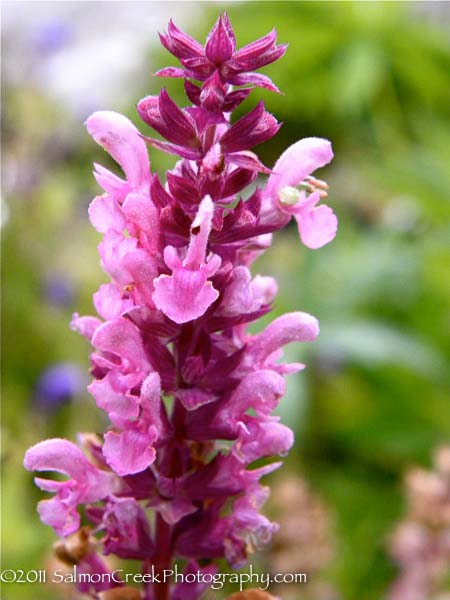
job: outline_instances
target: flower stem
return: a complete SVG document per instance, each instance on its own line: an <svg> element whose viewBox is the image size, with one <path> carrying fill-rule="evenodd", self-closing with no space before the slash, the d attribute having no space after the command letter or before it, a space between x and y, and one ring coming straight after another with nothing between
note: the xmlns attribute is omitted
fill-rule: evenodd
<svg viewBox="0 0 450 600"><path fill-rule="evenodd" d="M164 571L171 568L172 561L171 538L171 527L163 518L160 514L157 514L156 519L156 534L155 538L157 551L154 564L156 574L161 581L160 583L155 583L154 592L154 596L155 600L169 600L170 596L169 594L170 590L168 581L164 581Z"/></svg>

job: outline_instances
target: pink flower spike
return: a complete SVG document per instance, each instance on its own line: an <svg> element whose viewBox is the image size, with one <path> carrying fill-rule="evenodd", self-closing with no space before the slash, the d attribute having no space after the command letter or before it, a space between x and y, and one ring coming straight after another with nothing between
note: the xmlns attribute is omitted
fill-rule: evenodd
<svg viewBox="0 0 450 600"><path fill-rule="evenodd" d="M331 142L310 137L290 146L278 159L273 171L263 164L253 148L276 134L281 125L260 101L238 115L235 110L257 87L279 92L268 76L254 72L284 55L287 45L277 43L276 29L239 50L228 16L222 13L202 45L170 22L160 41L182 64L160 70L160 76L182 78L190 106L179 106L164 89L137 102L138 115L155 131L155 138L143 136L129 119L114 112L95 112L85 123L95 141L109 152L124 172L114 173L96 163L94 177L105 192L93 199L88 211L91 223L103 237L98 246L101 267L109 277L93 296L95 309L101 318L73 316L71 327L90 340L92 381L88 389L97 405L109 419L103 432L80 434L78 447L64 439L49 440L27 450L24 467L40 471L57 471L64 476L53 479L42 472L34 483L50 497L37 505L42 520L64 537L76 531L76 544L83 543L79 572L99 575L110 572L99 555L112 554L121 559L141 560L140 573L154 565L170 569L183 561L186 575L199 571L215 574L213 561L226 559L231 567L242 568L258 545L268 542L278 527L259 512L270 491L261 485L261 479L282 465L269 459L286 455L294 441L293 432L273 414L286 391L286 376L305 368L301 363L284 363L282 347L292 342L314 341L320 331L316 318L300 311L279 317L256 335L251 325L270 312L278 288L274 278L255 274L251 264L271 247L273 234L295 218L302 243L316 249L333 239L338 221L329 207L319 203L327 197L328 185L312 173L332 160ZM177 600L198 600L209 584L193 585L152 582L139 589L105 581L77 584L77 591L96 597L104 592ZM161 175L151 174L146 144L180 158L174 166ZM268 176L264 189L256 180L262 173ZM63 544L71 555L72 538ZM84 503L83 528L78 510Z"/></svg>
<svg viewBox="0 0 450 600"><path fill-rule="evenodd" d="M191 226L191 237L185 258L181 265L174 248L168 246L164 253L167 266L173 271L172 275L163 274L153 281L155 290L152 297L156 306L172 320L179 324L185 323L202 316L219 295L208 278L213 276L220 266L222 260L215 254L207 261L206 256L208 239L211 228L214 208L211 198L207 195L201 202L196 216Z"/></svg>
<svg viewBox="0 0 450 600"><path fill-rule="evenodd" d="M129 119L112 111L99 111L94 113L87 119L86 124L88 131L95 141L111 154L111 155L122 168L131 187L136 190L145 189L149 184L150 179L149 160L146 146L138 131Z"/></svg>

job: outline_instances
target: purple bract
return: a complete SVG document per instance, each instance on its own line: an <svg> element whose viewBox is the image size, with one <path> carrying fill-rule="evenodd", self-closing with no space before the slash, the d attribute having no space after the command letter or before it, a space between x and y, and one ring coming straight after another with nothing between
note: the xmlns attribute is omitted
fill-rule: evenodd
<svg viewBox="0 0 450 600"><path fill-rule="evenodd" d="M80 535L79 505L84 505L89 534L97 538L97 554L80 552L80 568L109 572L99 552L142 561L142 573L173 568L174 560L185 560L185 572L215 573L214 559L225 557L233 568L242 567L253 550L268 541L277 527L259 512L269 492L259 479L281 465L277 461L255 468L253 463L261 458L286 455L293 443L293 433L272 414L285 391L284 376L302 369L302 364L280 364L282 346L292 342L311 342L319 333L317 319L298 311L278 318L255 336L247 332L247 324L269 312L278 287L272 277L252 276L249 267L271 245L271 235L295 218L303 244L316 249L334 239L338 221L330 208L318 202L327 195L326 184L311 174L332 160L331 142L316 137L300 140L285 151L270 171L250 149L275 135L280 126L261 102L237 121L230 115L256 85L278 91L268 78L253 71L282 57L287 46L277 45L275 31L237 51L235 37L227 16L220 16L203 47L170 22L167 34L161 36L162 44L181 61L182 68L164 68L158 75L183 78L191 106L180 109L165 91L141 100L137 107L142 120L165 139L143 136L127 118L114 112L96 112L86 120L88 132L122 167L124 179L96 164L94 174L104 193L93 200L88 211L92 225L104 236L99 247L102 268L111 278L93 296L98 317L73 317L72 328L90 340L93 381L88 388L98 405L108 416L111 424L104 436L80 435L81 449L67 440L48 440L29 448L25 458L26 469L63 472L69 478L64 482L38 478L37 485L56 496L39 504L41 519L63 537ZM198 599L206 586L145 583L139 596L148 600ZM147 145L181 157L163 183L150 169ZM244 202L238 195L262 173L269 176ZM82 589L93 596L105 587L104 583Z"/></svg>

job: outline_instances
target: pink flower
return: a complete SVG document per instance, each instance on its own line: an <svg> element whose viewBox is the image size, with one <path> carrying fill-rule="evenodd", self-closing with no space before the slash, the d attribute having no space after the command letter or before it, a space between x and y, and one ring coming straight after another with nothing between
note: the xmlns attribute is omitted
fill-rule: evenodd
<svg viewBox="0 0 450 600"><path fill-rule="evenodd" d="M149 161L146 146L135 126L123 115L110 111L99 111L90 116L85 123L88 131L98 144L102 145L122 168L127 178L127 185L101 166L96 175L100 185L108 192L113 192L119 189L136 190L134 191L144 190L148 187L150 175L149 170Z"/></svg>
<svg viewBox="0 0 450 600"><path fill-rule="evenodd" d="M172 275L161 274L154 282L155 291L153 295L153 300L158 308L171 319L177 323L185 323L201 317L210 306L220 296L208 279L216 273L222 261L216 254L206 258L207 243L211 228L214 207L210 197L205 197L199 207L197 215L191 226L191 234L190 243L183 261L179 258L176 249L171 246L166 247L164 253L165 264L172 270Z"/></svg>
<svg viewBox="0 0 450 600"><path fill-rule="evenodd" d="M53 527L56 533L63 536L69 535L78 529L80 524L80 517L77 510L78 505L101 500L116 490L117 484L112 474L98 469L92 465L78 447L65 439L51 439L39 443L31 447L25 455L24 464L26 469L34 471L56 471L70 477L65 481L54 481L35 477L36 484L43 490L57 493L53 499L41 501L38 506L39 513L43 522Z"/></svg>
<svg viewBox="0 0 450 600"><path fill-rule="evenodd" d="M317 206L322 196L326 196L327 184L310 176L317 169L329 163L333 157L330 141L318 138L305 138L295 143L286 150L277 161L269 178L264 193L264 201L262 218L265 222L275 219L288 222L291 215L296 219L301 240L308 247L315 249L327 244L335 237L337 228L337 218L329 207L325 205ZM305 191L299 191L294 187L304 183L312 192L308 197Z"/></svg>
<svg viewBox="0 0 450 600"><path fill-rule="evenodd" d="M109 412L111 419L123 431L110 431L106 433L103 448L103 454L107 462L116 473L122 476L141 472L154 462L156 454L154 444L157 440L167 434L168 428L166 413L161 400L161 389L160 378L157 373L151 373L142 383L139 398L134 397L135 405L128 405L116 419L112 411L117 405L117 396L114 398L115 402L111 402L111 397L100 396L106 403L106 408ZM141 418L134 412L134 408L138 409ZM102 382L97 382L96 392L98 392L98 385ZM127 397L122 397L123 401Z"/></svg>

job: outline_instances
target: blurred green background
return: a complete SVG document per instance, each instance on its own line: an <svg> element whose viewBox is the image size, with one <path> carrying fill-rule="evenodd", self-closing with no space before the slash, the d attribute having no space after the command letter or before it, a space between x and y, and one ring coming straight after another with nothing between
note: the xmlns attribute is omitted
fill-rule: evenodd
<svg viewBox="0 0 450 600"><path fill-rule="evenodd" d="M170 17L202 41L220 10L227 9L241 46L277 27L280 42L289 42L288 52L280 62L265 69L285 95L256 92L239 109L247 112L260 97L284 125L276 138L258 149L263 160L271 166L284 148L301 137L315 135L332 139L335 155L332 165L317 174L330 184L330 203L340 220L339 236L328 246L315 252L300 246L294 227L276 236L274 245L254 269L277 276L280 292L271 318L286 311L305 310L320 318L321 339L309 348L288 348L289 355L307 362L307 371L291 379L288 394L280 409L284 421L296 429L296 444L283 470L302 474L327 507L335 525L336 553L324 577L345 600L380 599L396 574L386 551L388 535L403 512L402 475L411 464L428 465L433 448L450 439L450 416L448 394L449 257L448 253L449 127L449 79L448 3L257 2L219 3L97 2L82 3L93 12L89 15L73 3L22 3L22 20L11 2L5 6L3 96L3 365L2 528L3 568L42 569L48 564L54 534L38 520L34 505L42 497L21 465L26 447L47 436L74 438L77 431L101 431L106 422L84 390L88 367L88 345L67 326L73 311L90 315L92 294L105 279L95 249L100 237L89 225L86 206L98 190L91 174L93 160L108 165L107 155L87 137L82 123L91 110L103 108L125 112L142 129L133 106L142 95L156 93L163 84L184 104L181 82L152 79L149 72L176 61L158 48L156 31ZM25 585L3 586L3 599L52 598L53 591ZM112 26L108 40L116 53L105 61L102 52L81 53L81 49ZM161 172L175 161L151 149L152 168ZM99 62L116 89L100 78L88 85L91 65ZM136 65L129 67L130 45L138 19L142 52L136 44ZM143 33L146 16L155 13L161 18ZM55 79L71 81L66 90L52 87ZM60 373L65 373L65 390L58 389ZM46 6L41 16L31 4ZM121 69L116 57L129 57Z"/></svg>

